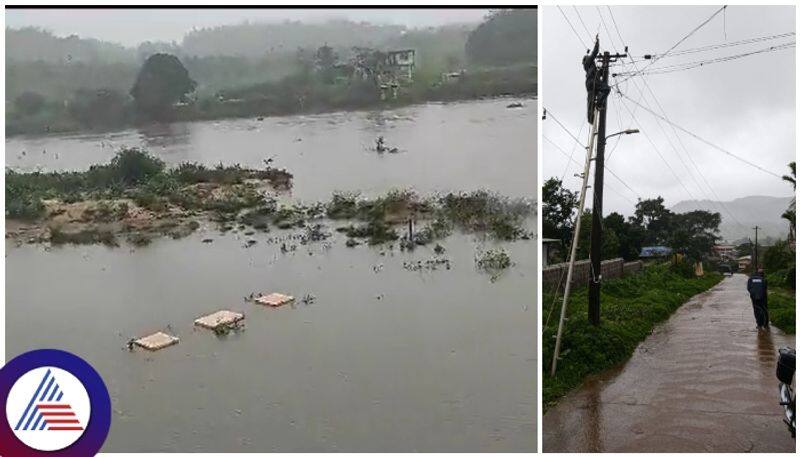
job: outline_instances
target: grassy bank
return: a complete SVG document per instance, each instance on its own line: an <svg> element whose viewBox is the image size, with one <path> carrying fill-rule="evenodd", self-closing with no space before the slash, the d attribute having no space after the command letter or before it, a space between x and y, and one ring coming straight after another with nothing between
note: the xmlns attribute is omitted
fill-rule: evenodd
<svg viewBox="0 0 800 457"><path fill-rule="evenodd" d="M649 266L642 273L623 278L605 281L602 293L602 325L596 328L587 322L588 301L586 288L577 288L570 297L562 342L561 355L556 376L551 378L549 371L552 360L558 323L558 299L551 317L544 315L542 362L543 366L543 402L545 410L559 398L578 385L589 375L603 371L629 358L638 344L650 334L655 325L667 319L671 314L691 297L712 287L723 278L719 273L710 273L701 278L688 278L675 272L666 265ZM554 293L545 291L543 298L546 314L554 300Z"/></svg>
<svg viewBox="0 0 800 457"><path fill-rule="evenodd" d="M482 69L465 74L453 82L445 83L420 79L408 86L401 87L396 98L382 99L379 91L371 81L349 81L325 84L307 76L293 75L281 80L221 91L213 96L204 96L189 104L173 107L173 111L164 117L165 121L196 121L319 113L371 109L391 109L420 103L471 100L508 96L525 97L535 95L537 90L537 68L532 65L519 65L511 67ZM91 104L89 113L76 112L77 107L89 104L75 98L68 107L55 101L44 101L41 108L31 113L11 109L6 114L6 136L66 133L81 131L106 131L146 124L150 121L140 116L135 110L133 100L127 95L117 94L113 97L103 94L80 95L93 101L103 96L111 97L102 103L102 108Z"/></svg>
<svg viewBox="0 0 800 457"><path fill-rule="evenodd" d="M795 284L795 267L792 266L787 269L775 271L767 274L767 278L769 289L768 305L771 323L785 332L791 334L795 334L796 299Z"/></svg>
<svg viewBox="0 0 800 457"><path fill-rule="evenodd" d="M152 237L166 235L178 238L192 233L204 220L217 223L221 231L241 230L247 235L272 230L305 229L305 239L313 241L326 239L330 234L322 223L324 219L337 226L335 230L346 235L350 248L363 243L374 245L398 241L401 249L409 249L445 238L455 229L506 241L533 238L523 222L534 212L535 203L522 199L511 199L483 190L422 197L412 190L394 190L373 198L364 198L357 193L334 193L331 200L316 203L280 202L277 193L292 188L292 174L275 168L255 169L220 165L214 168L188 163L169 168L160 160L137 149L121 150L110 163L92 166L89 170L77 172L22 173L6 170L6 219L16 222L20 230L7 230L7 237L35 242L82 244L101 243L114 246L118 235L126 235L133 245L147 244ZM414 222L412 233L408 231L409 218Z"/></svg>

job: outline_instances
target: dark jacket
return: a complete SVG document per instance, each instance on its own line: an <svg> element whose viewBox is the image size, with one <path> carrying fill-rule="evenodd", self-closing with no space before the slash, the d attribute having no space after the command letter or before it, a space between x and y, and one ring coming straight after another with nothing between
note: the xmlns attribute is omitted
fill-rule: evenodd
<svg viewBox="0 0 800 457"><path fill-rule="evenodd" d="M750 294L751 300L765 300L767 297L767 280L763 275L756 273L748 279L747 289Z"/></svg>
<svg viewBox="0 0 800 457"><path fill-rule="evenodd" d="M584 56L582 61L582 65L586 74L585 86L587 91L592 92L596 91L596 84L599 80L599 72L596 65L595 60L599 52L599 41L596 41L593 49L591 53Z"/></svg>

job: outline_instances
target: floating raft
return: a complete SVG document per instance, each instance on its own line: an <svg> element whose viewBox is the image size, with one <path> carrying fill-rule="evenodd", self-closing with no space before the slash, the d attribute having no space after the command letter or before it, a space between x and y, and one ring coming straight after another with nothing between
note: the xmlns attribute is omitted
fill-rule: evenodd
<svg viewBox="0 0 800 457"><path fill-rule="evenodd" d="M244 314L226 310L221 310L216 312L199 318L194 321L195 325L196 325L213 330L223 326L234 324L244 319Z"/></svg>
<svg viewBox="0 0 800 457"><path fill-rule="evenodd" d="M154 351L162 349L176 344L179 342L179 338L162 332L159 332L140 338L134 341L134 344L147 350Z"/></svg>
<svg viewBox="0 0 800 457"><path fill-rule="evenodd" d="M257 297L254 301L259 304L271 306L275 307L283 305L294 301L294 297L287 295L279 293L272 293L262 296Z"/></svg>

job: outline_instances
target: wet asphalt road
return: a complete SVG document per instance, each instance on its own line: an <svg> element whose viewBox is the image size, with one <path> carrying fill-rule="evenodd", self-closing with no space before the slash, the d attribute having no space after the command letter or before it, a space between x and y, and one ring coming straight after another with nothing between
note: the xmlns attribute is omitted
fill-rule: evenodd
<svg viewBox="0 0 800 457"><path fill-rule="evenodd" d="M782 421L782 410L778 402L778 387L775 372L777 350L782 346L795 344L795 335L787 335L773 327L770 332L757 333L750 300L746 292L746 275L734 275L710 290L691 299L639 346L630 360L622 366L591 378L548 411L543 418L543 448L545 452L794 452L795 443Z"/></svg>

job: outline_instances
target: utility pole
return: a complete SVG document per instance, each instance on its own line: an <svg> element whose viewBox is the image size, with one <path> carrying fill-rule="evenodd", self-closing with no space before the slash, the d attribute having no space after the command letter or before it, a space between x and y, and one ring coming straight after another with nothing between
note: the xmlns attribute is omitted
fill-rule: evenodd
<svg viewBox="0 0 800 457"><path fill-rule="evenodd" d="M755 226L754 228L755 232L755 244L753 260L754 260L753 265L753 272L759 271L758 270L758 231L760 227L759 226Z"/></svg>
<svg viewBox="0 0 800 457"><path fill-rule="evenodd" d="M602 214L604 167L604 156L606 141L606 118L607 94L597 106L599 117L597 133L597 150L595 158L595 164L593 194L592 221L590 252L591 271L590 272L588 318L591 324L596 326L600 324L600 282L602 278L601 269L602 249ZM610 54L607 50L602 57L601 73L600 77L605 88L608 84L608 68L610 60Z"/></svg>

